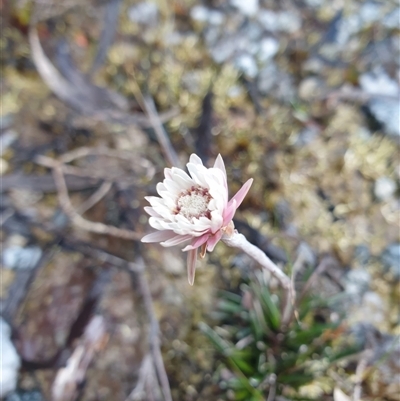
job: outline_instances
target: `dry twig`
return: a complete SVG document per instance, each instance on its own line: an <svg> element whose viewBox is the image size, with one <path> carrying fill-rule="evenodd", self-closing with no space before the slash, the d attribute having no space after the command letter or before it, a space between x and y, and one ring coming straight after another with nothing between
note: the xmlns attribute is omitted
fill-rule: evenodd
<svg viewBox="0 0 400 401"><path fill-rule="evenodd" d="M93 222L83 218L74 208L70 200L67 187L65 181L60 162L57 162L53 169L53 173L58 192L57 193L60 205L63 210L75 225L87 231L99 234L104 234L113 236L124 239L137 240L141 240L142 234L129 230L121 229L98 222Z"/></svg>
<svg viewBox="0 0 400 401"><path fill-rule="evenodd" d="M156 110L153 99L148 96L143 98L143 103L150 122L155 132L163 152L169 164L176 167L182 168L182 164L181 164L175 151L164 128Z"/></svg>
<svg viewBox="0 0 400 401"><path fill-rule="evenodd" d="M143 260L140 257L137 261L138 264L143 266L142 272L138 273L137 276L144 303L145 308L150 320L150 327L149 340L153 359L155 367L164 397L165 401L173 401L170 389L168 377L165 370L160 346L158 321L154 311L152 297L148 283L143 273L145 269Z"/></svg>

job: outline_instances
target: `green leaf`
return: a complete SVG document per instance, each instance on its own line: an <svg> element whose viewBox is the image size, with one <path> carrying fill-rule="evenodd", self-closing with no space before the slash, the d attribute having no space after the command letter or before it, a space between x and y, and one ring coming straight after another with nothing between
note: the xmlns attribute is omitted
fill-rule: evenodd
<svg viewBox="0 0 400 401"><path fill-rule="evenodd" d="M224 312L230 314L240 314L240 313L243 309L242 305L232 301L230 300L222 299L218 301L217 307L219 311Z"/></svg>
<svg viewBox="0 0 400 401"><path fill-rule="evenodd" d="M230 343L223 339L210 327L206 324L200 321L199 326L200 330L203 332L220 352L225 354L226 350L234 346Z"/></svg>
<svg viewBox="0 0 400 401"><path fill-rule="evenodd" d="M237 294L227 291L222 290L218 292L219 297L235 303L240 304L242 303L242 297L238 294Z"/></svg>
<svg viewBox="0 0 400 401"><path fill-rule="evenodd" d="M306 373L293 373L289 374L282 374L278 376L277 381L277 382L281 384L285 384L295 387L293 388L297 388L304 385L309 383L314 380L314 379L313 375Z"/></svg>

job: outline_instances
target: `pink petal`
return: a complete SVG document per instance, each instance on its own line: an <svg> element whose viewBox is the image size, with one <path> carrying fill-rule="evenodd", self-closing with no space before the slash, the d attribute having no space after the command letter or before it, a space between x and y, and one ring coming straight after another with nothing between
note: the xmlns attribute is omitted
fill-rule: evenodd
<svg viewBox="0 0 400 401"><path fill-rule="evenodd" d="M252 178L248 180L241 188L232 198L229 202L228 205L233 203L233 199L234 200L236 201L236 209L239 207L242 202L244 198L248 192L252 184L253 180Z"/></svg>
<svg viewBox="0 0 400 401"><path fill-rule="evenodd" d="M191 250L196 249L205 243L206 243L211 234L207 233L199 237L197 237L193 240L191 244L187 246L182 250L183 252Z"/></svg>
<svg viewBox="0 0 400 401"><path fill-rule="evenodd" d="M141 240L141 242L146 243L160 242L163 241L167 240L176 236L176 235L173 231L169 230L163 230L161 231L157 231L144 236Z"/></svg>
<svg viewBox="0 0 400 401"><path fill-rule="evenodd" d="M211 252L213 251L215 246L221 238L223 234L222 230L217 231L214 235L210 236L209 240L207 242L207 251Z"/></svg>
<svg viewBox="0 0 400 401"><path fill-rule="evenodd" d="M220 169L223 173L226 178L226 171L225 167L224 162L221 155L219 153L216 159L214 164L214 168L217 168Z"/></svg>
<svg viewBox="0 0 400 401"><path fill-rule="evenodd" d="M195 272L197 259L197 249L193 249L195 250L189 250L187 258L188 281L190 285L193 285L195 276Z"/></svg>
<svg viewBox="0 0 400 401"><path fill-rule="evenodd" d="M192 235L175 235L174 237L170 238L166 241L161 243L162 246L167 247L174 246L191 239L192 237Z"/></svg>
<svg viewBox="0 0 400 401"><path fill-rule="evenodd" d="M226 208L223 213L223 222L222 227L225 227L232 219L235 213L237 208L236 205L236 200L234 199L232 199L228 204Z"/></svg>

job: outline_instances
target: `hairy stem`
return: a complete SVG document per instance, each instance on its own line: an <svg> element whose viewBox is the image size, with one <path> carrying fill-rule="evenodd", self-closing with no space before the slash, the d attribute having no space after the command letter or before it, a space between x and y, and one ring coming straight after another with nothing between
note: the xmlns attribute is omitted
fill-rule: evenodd
<svg viewBox="0 0 400 401"><path fill-rule="evenodd" d="M235 229L232 235L224 235L221 240L227 245L241 250L261 265L265 269L278 279L286 295L283 310L282 326L285 327L290 320L292 312L292 287L290 278L258 247L250 243L243 234L237 232Z"/></svg>

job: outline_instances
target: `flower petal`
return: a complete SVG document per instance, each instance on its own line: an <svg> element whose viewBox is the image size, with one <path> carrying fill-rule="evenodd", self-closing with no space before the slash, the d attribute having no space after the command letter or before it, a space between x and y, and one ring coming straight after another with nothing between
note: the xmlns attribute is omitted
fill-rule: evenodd
<svg viewBox="0 0 400 401"><path fill-rule="evenodd" d="M235 213L237 208L235 199L232 199L228 204L227 208L224 211L223 218L223 222L222 226L225 227L227 226L230 221L231 221Z"/></svg>
<svg viewBox="0 0 400 401"><path fill-rule="evenodd" d="M167 241L159 243L163 246L166 247L174 246L191 239L193 237L190 235L177 235L173 237L168 239Z"/></svg>
<svg viewBox="0 0 400 401"><path fill-rule="evenodd" d="M194 238L191 244L187 246L182 250L183 252L191 250L196 249L205 243L206 243L211 234L207 233L199 237Z"/></svg>
<svg viewBox="0 0 400 401"><path fill-rule="evenodd" d="M161 217L160 214L155 211L153 207L149 206L145 206L144 209L149 215L155 217L159 217L159 218Z"/></svg>
<svg viewBox="0 0 400 401"><path fill-rule="evenodd" d="M176 235L173 231L167 230L162 230L164 231L159 231L148 234L144 236L141 240L141 242L146 243L160 242L163 241L167 240L176 236Z"/></svg>
<svg viewBox="0 0 400 401"><path fill-rule="evenodd" d="M216 168L220 169L223 173L225 177L227 176L225 167L224 162L221 155L219 153L216 159L214 164L214 168Z"/></svg>
<svg viewBox="0 0 400 401"><path fill-rule="evenodd" d="M195 250L189 250L187 258L187 262L188 280L189 284L192 286L194 282L196 265L197 259L197 249L193 249Z"/></svg>
<svg viewBox="0 0 400 401"><path fill-rule="evenodd" d="M214 235L210 236L207 242L207 251L211 252L213 251L215 246L219 241L221 238L223 234L222 230L217 231Z"/></svg>
<svg viewBox="0 0 400 401"><path fill-rule="evenodd" d="M202 165L203 167L203 163L200 157L193 153L193 155L192 153L189 159L189 162L197 165Z"/></svg>
<svg viewBox="0 0 400 401"><path fill-rule="evenodd" d="M244 198L248 192L252 184L253 180L252 178L248 180L241 188L232 198L229 202L228 205L234 202L232 201L235 200L236 202L236 209L239 207L242 202Z"/></svg>

